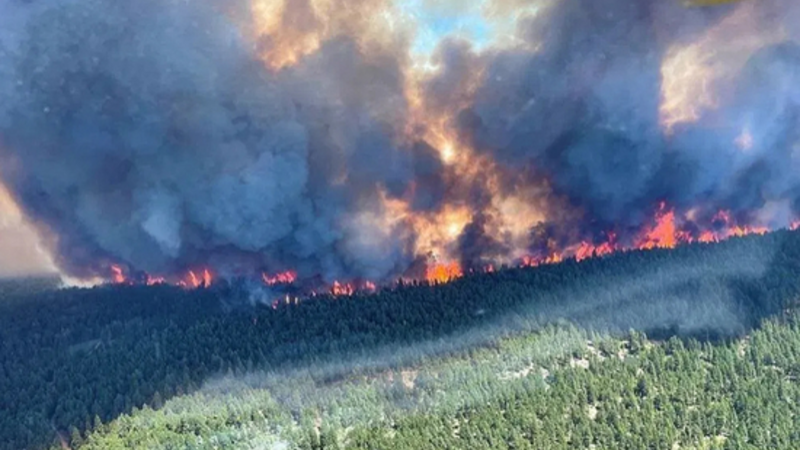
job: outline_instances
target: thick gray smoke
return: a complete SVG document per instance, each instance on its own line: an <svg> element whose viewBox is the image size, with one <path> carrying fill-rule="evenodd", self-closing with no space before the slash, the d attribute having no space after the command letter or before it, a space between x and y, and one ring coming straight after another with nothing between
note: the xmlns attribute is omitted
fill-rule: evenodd
<svg viewBox="0 0 800 450"><path fill-rule="evenodd" d="M4 181L30 217L54 236L59 265L72 275L107 275L110 262L124 262L133 270L169 274L204 265L232 273L296 269L302 277L384 280L404 273L416 259L412 228L383 221L381 194L403 198L420 211L435 211L454 195L476 209L475 220L456 241L465 265L477 265L515 250L485 235L486 181L457 183L433 147L407 139L410 111L406 97L408 50L402 42L369 54L345 32L323 40L320 48L286 70L269 71L235 18L248 15L246 1L109 0L27 1L0 5L0 169ZM800 127L800 34L795 30L800 8L791 0L762 0L739 23L730 23L738 5L686 10L678 1L558 0L518 24L519 46L478 52L468 42L446 39L438 50L439 73L423 84L425 106L436 115L451 114L462 140L499 163L507 185L548 183L553 199L550 222L532 230L532 249L539 234L560 234L566 244L607 231L638 230L662 200L684 211L699 205L711 214L730 208L741 222L765 220L782 227L800 206ZM667 134L662 123L663 63L675 49L701 42L701 56L719 76L709 82L716 101L696 120L678 124ZM562 214L563 200L582 214ZM739 42L750 32L758 43ZM729 48L715 55L715 45Z"/></svg>
<svg viewBox="0 0 800 450"><path fill-rule="evenodd" d="M565 194L604 229L629 226L638 229L662 199L684 210L697 205L732 210L744 221L755 220L751 213L782 202L784 211L772 211L771 226L787 226L789 204L797 211L800 195L798 116L800 101L800 54L795 21L800 10L796 2L768 0L754 3L749 12L730 19L739 5L686 9L678 2L633 2L625 0L560 1L544 13L522 25L520 33L526 45L519 49L500 51L488 56L485 78L477 90L473 104L459 112L460 132L479 149L511 167L530 165L551 179L557 191ZM715 103L696 122L676 125L671 134L664 133L659 111L665 79L660 69L673 48L701 41L700 61L723 73L706 87L715 94ZM735 144L745 128L752 135L744 150ZM465 57L451 57L446 60L458 65ZM746 58L739 66L735 58Z"/></svg>
<svg viewBox="0 0 800 450"><path fill-rule="evenodd" d="M403 230L385 229L360 212L379 210L378 189L384 186L389 194L402 193L418 168L412 150L397 148L396 128L406 114L402 77L395 57L368 62L348 38L333 39L300 65L276 74L267 71L237 27L213 8L215 2L154 0L131 2L83 0L31 12L24 31L14 35L15 52L0 66L11 85L3 99L1 129L4 178L33 217L57 233L60 262L70 272L81 275L106 274L109 261L123 261L135 269L167 274L203 263L232 270L239 265L252 270L298 270L304 276L384 278L403 269L412 258L407 249L411 236Z"/></svg>

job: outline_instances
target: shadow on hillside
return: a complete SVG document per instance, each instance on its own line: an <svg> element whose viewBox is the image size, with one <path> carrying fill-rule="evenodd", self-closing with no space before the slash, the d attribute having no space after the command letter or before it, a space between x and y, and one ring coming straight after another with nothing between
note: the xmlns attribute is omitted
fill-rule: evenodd
<svg viewBox="0 0 800 450"><path fill-rule="evenodd" d="M222 286L190 292L166 286L105 288L40 292L23 297L29 300L0 303L0 340L7 373L0 396L0 404L13 405L0 411L0 423L20 424L0 438L16 447L49 444L29 436L54 436L53 429L85 428L96 414L104 423L144 403L158 407L165 399L198 389L208 379L231 370L244 371L259 369L281 371L299 367L327 367L318 382L335 382L354 370L366 371L417 363L424 357L448 355L478 345L489 345L497 339L565 321L600 332L624 333L633 328L660 340L675 336L714 340L739 336L748 332L800 293L800 234L781 231L767 236L737 239L714 245L693 245L670 251L631 252L603 258L530 269L512 269L467 277L442 286L411 285L369 296L336 299L321 297L291 306L240 308L223 315L223 305L235 300L231 288ZM20 392L36 393L21 398Z"/></svg>

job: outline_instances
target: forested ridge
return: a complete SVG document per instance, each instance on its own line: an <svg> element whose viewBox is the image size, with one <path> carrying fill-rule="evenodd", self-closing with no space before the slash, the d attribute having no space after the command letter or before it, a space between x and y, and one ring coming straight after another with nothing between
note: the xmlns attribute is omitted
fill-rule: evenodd
<svg viewBox="0 0 800 450"><path fill-rule="evenodd" d="M648 448L670 448L677 443L687 448L788 448L797 436L799 330L793 304L800 293L800 233L783 231L763 236L748 236L714 244L696 244L672 250L635 251L577 262L472 275L444 285L406 284L371 295L332 298L323 296L276 308L246 304L237 287L223 284L191 292L167 286L106 286L89 289L26 289L17 282L3 286L0 317L0 448L271 448Z"/></svg>

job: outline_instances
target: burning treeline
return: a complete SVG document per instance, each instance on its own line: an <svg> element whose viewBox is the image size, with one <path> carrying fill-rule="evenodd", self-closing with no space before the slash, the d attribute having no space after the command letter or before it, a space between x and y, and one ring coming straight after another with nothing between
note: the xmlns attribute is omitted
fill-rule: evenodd
<svg viewBox="0 0 800 450"><path fill-rule="evenodd" d="M792 0L761 0L704 8L687 8L679 1L586 0L437 2L422 0L361 0L143 1L77 0L0 6L22 25L3 31L0 70L0 168L4 184L50 244L60 270L72 276L123 282L170 282L192 287L210 284L215 277L249 276L268 285L313 282L347 293L399 278L441 281L504 264L534 265L637 248L669 247L792 226L800 208L800 29L800 7ZM477 33L441 32L441 23L461 23L479 22Z"/></svg>

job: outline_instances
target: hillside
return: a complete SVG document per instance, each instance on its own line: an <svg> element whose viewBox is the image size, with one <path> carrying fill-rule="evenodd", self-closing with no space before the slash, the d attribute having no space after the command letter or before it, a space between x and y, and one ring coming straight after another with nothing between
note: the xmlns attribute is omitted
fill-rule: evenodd
<svg viewBox="0 0 800 450"><path fill-rule="evenodd" d="M717 244L695 244L672 250L635 251L584 261L474 275L440 286L406 285L374 294L332 298L324 296L276 308L248 305L231 285L188 291L166 286L105 286L92 289L38 290L4 289L0 313L0 448L64 448L563 448L673 448L788 448L799 427L794 423L800 390L795 383L799 330L792 304L800 292L800 232L783 232L733 239Z"/></svg>

